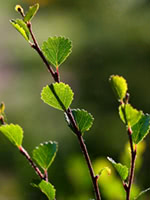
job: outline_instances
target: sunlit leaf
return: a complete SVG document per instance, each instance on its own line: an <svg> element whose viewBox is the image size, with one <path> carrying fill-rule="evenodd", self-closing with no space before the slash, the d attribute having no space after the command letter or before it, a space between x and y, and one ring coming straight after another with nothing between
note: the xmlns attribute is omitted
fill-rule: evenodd
<svg viewBox="0 0 150 200"><path fill-rule="evenodd" d="M127 179L128 175L128 168L126 166L119 163L116 163L112 158L108 157L107 158L112 164L120 176L123 181L125 181Z"/></svg>
<svg viewBox="0 0 150 200"><path fill-rule="evenodd" d="M31 21L33 17L34 17L37 12L39 8L39 4L38 3L34 5L29 7L29 9L24 18L25 23L26 22Z"/></svg>
<svg viewBox="0 0 150 200"><path fill-rule="evenodd" d="M150 115L146 114L147 115L143 115L139 121L133 126L132 127L132 138L134 143L137 144L143 140L149 132L150 128Z"/></svg>
<svg viewBox="0 0 150 200"><path fill-rule="evenodd" d="M44 87L41 94L41 98L44 102L53 107L57 109L62 110L64 111L68 109L73 99L73 95L74 95L71 89L68 85L61 82L62 83L56 83L52 84L49 86Z"/></svg>
<svg viewBox="0 0 150 200"><path fill-rule="evenodd" d="M125 98L127 91L128 88L126 80L121 76L115 75L111 75L113 76L110 76L109 80L115 94L118 100L123 100Z"/></svg>
<svg viewBox="0 0 150 200"><path fill-rule="evenodd" d="M72 45L71 41L67 38L62 37L58 37L54 36L56 37L49 37L47 41L43 42L42 49L42 50L44 54L47 59L53 66L58 67L64 62L71 52L72 46Z"/></svg>
<svg viewBox="0 0 150 200"><path fill-rule="evenodd" d="M2 102L0 105L0 114L3 114L5 109L5 104Z"/></svg>
<svg viewBox="0 0 150 200"><path fill-rule="evenodd" d="M6 124L8 125L3 125L0 127L0 131L10 140L10 142L19 148L22 144L23 136L23 130L19 125L9 124L11 125Z"/></svg>
<svg viewBox="0 0 150 200"><path fill-rule="evenodd" d="M76 122L78 129L81 133L85 133L84 132L89 130L91 127L93 123L94 119L92 115L83 109L82 110L78 109L72 109L72 113ZM71 122L70 124L70 121L67 116L66 114L65 116L66 120L69 126L72 130L73 131L74 131L74 127L73 129Z"/></svg>
<svg viewBox="0 0 150 200"><path fill-rule="evenodd" d="M35 183L30 184L34 187L36 187L41 190L41 192L45 194L49 200L54 200L55 199L55 195L56 191L54 187L51 183L44 180L42 180L39 184Z"/></svg>
<svg viewBox="0 0 150 200"><path fill-rule="evenodd" d="M141 111L139 111L131 106L130 104L123 104L119 106L119 114L122 121L126 124L130 126L132 126L138 122L143 115L143 112Z"/></svg>
<svg viewBox="0 0 150 200"><path fill-rule="evenodd" d="M140 192L138 196L133 199L136 200L140 198L138 197L140 197L146 193L146 192L150 191L150 188L148 188Z"/></svg>
<svg viewBox="0 0 150 200"><path fill-rule="evenodd" d="M57 149L57 143L55 142L48 141L50 142L46 142L41 144L33 150L33 157L34 159L43 170L48 170L48 169L52 163L56 155Z"/></svg>
<svg viewBox="0 0 150 200"><path fill-rule="evenodd" d="M112 174L111 173L111 169L109 167L105 167L101 169L98 174L99 174L99 176L105 171L107 171L108 175Z"/></svg>
<svg viewBox="0 0 150 200"><path fill-rule="evenodd" d="M29 36L30 34L28 28L26 24L23 20L19 19L15 19L17 20L11 20L10 22L13 26L14 27L15 27L18 32L28 41L29 41Z"/></svg>
<svg viewBox="0 0 150 200"><path fill-rule="evenodd" d="M16 5L15 8L15 10L23 15L24 15L24 11L22 7L20 5Z"/></svg>

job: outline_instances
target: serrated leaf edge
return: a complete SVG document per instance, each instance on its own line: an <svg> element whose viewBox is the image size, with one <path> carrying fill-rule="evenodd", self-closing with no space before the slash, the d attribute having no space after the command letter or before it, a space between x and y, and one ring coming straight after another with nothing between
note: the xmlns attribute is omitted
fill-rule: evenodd
<svg viewBox="0 0 150 200"><path fill-rule="evenodd" d="M58 36L57 35L49 37L48 38L48 39L43 41L41 48L43 52L43 45L48 42L49 38L50 39L55 39L53 38L58 39L56 38L60 39L59 38L66 40L68 40L70 44L70 48L68 53L66 57L65 55L64 61L63 59L62 63L57 66L58 67L64 62L67 57L69 57L69 56L72 52L73 43L72 42L70 38L69 37L61 36L62 35ZM48 60L49 63L50 61L48 59L46 60ZM47 55L46 57L47 58Z"/></svg>

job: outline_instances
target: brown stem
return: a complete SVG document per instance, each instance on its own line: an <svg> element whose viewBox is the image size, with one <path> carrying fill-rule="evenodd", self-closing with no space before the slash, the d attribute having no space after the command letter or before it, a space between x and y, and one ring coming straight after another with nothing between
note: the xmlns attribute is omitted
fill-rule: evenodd
<svg viewBox="0 0 150 200"><path fill-rule="evenodd" d="M48 183L48 173L46 169L44 172L45 181L46 180Z"/></svg>
<svg viewBox="0 0 150 200"><path fill-rule="evenodd" d="M93 184L94 189L96 197L97 200L101 200L100 192L99 189L98 184L98 180L97 176L95 176L91 161L89 155L84 141L81 133L78 129L70 108L64 113L66 113L71 123L75 130L80 146L84 156L87 163L88 168L90 173ZM32 31L32 28L31 23L28 23L28 28L30 32L32 39L34 43L35 44L31 44L31 47L35 49L38 53L42 59L48 69L48 70L51 74L55 82L60 82L60 80L58 70L55 73L52 69L44 55L41 50L34 35Z"/></svg>
<svg viewBox="0 0 150 200"><path fill-rule="evenodd" d="M89 155L84 141L82 135L77 135L80 145L82 151L88 166L89 171L92 179L93 185L95 192L96 198L97 200L101 200L100 193L98 185L98 178L99 177L95 176L91 161Z"/></svg>
<svg viewBox="0 0 150 200"><path fill-rule="evenodd" d="M0 116L0 124L5 125L4 117L2 116Z"/></svg>
<svg viewBox="0 0 150 200"><path fill-rule="evenodd" d="M32 26L30 22L28 22L27 25L31 35L33 41L33 45L31 42L30 44L32 48L36 50L42 59L46 66L48 70L51 74L53 78L56 82L59 82L59 78L56 72L54 72L52 68L48 62L40 48L40 46L39 46L37 41L32 31Z"/></svg>
<svg viewBox="0 0 150 200"><path fill-rule="evenodd" d="M40 178L45 180L45 178L41 171L39 169L36 165L32 160L30 156L26 150L21 146L19 147L20 153L22 153L24 155L34 169L36 173L37 173Z"/></svg>
<svg viewBox="0 0 150 200"><path fill-rule="evenodd" d="M130 145L131 153L131 162L130 173L128 183L126 190L126 200L130 200L130 196L131 188L133 182L134 176L135 165L136 155L136 149L134 150L132 138L132 131L130 127L128 129L128 133Z"/></svg>

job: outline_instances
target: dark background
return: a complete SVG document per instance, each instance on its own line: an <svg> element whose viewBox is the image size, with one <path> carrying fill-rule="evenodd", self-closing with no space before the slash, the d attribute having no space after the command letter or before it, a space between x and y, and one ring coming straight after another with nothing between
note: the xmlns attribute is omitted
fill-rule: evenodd
<svg viewBox="0 0 150 200"><path fill-rule="evenodd" d="M35 2L40 2L40 9L33 21L33 30L40 44L50 36L59 35L69 37L73 42L73 51L67 60L60 68L61 80L70 85L75 94L72 108L83 108L89 112L91 112L95 119L93 128L84 136L96 173L102 168L109 165L106 159L107 156L113 157L118 163L120 161L128 165L128 151L126 146L127 138L125 127L119 118L117 108L118 104L114 96L108 81L110 75L115 74L121 75L126 78L129 86L130 101L133 106L144 111L144 113L150 113L150 94L149 90L150 78L150 0L96 0L92 1L88 0L56 0L26 1L6 0L1 2L0 13L0 101L4 101L6 105L6 112L9 123L19 124L24 130L24 146L28 151L31 154L35 146L44 141L53 140L59 142L59 150L55 160L49 171L49 180L54 185L57 190L57 200L85 200L93 198L93 193L90 179L87 168L83 160L78 143L75 137L66 125L63 113L50 107L42 102L40 98L40 93L43 87L53 81L39 57L22 37L16 31L9 22L10 19L19 17L14 8L16 4L20 4L26 9ZM43 200L47 198L36 189L29 185L33 178L37 178L33 170L23 156L1 135L0 138L0 200ZM149 187L150 172L149 168L150 160L149 156L150 140L149 135L144 142L140 144L139 150L134 190L136 194ZM109 177L105 171L99 181L102 194L102 199L111 200L124 200L124 193L121 183L117 175L112 168L112 173ZM146 200L150 199L150 193L146 193L141 199Z"/></svg>

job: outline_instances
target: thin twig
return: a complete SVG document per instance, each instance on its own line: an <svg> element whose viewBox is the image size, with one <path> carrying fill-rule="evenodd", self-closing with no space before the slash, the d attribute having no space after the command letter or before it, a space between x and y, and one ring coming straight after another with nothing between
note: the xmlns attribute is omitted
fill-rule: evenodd
<svg viewBox="0 0 150 200"><path fill-rule="evenodd" d="M48 182L48 171L46 169L44 172L44 177L47 182Z"/></svg>
<svg viewBox="0 0 150 200"><path fill-rule="evenodd" d="M1 115L0 118L0 124L5 125L4 117Z"/></svg>
<svg viewBox="0 0 150 200"><path fill-rule="evenodd" d="M135 167L136 153L136 149L134 150L132 138L132 131L130 127L128 129L128 133L130 145L131 153L131 162L130 173L127 187L126 192L126 200L130 200L130 195L131 187L133 182L134 174Z"/></svg>
<svg viewBox="0 0 150 200"><path fill-rule="evenodd" d="M32 39L34 43L32 44L31 42L30 44L32 48L36 50L42 59L46 66L48 70L51 74L53 78L56 82L59 82L59 77L58 79L57 73L55 73L45 57L43 53L40 48L39 44L38 44L37 40L36 40L32 30L32 26L31 22L28 22L27 25L31 35Z"/></svg>
<svg viewBox="0 0 150 200"><path fill-rule="evenodd" d="M78 130L77 125L72 114L72 112L70 108L64 113L66 113L71 123L75 130L80 146L84 156L87 163L88 168L90 173L93 184L94 189L96 197L97 200L101 200L100 191L99 192L98 182L98 178L99 177L95 176L91 161L89 155L84 141L82 135L80 131ZM32 31L32 28L31 23L27 23L28 27L29 30L34 44L31 44L31 47L35 49L38 53L48 69L48 70L51 74L55 82L60 82L59 74L57 70L55 73L49 64L43 53L40 48L34 35Z"/></svg>
<svg viewBox="0 0 150 200"><path fill-rule="evenodd" d="M44 180L45 180L45 178L41 171L39 169L33 161L27 151L21 146L19 147L20 153L22 153L24 155L34 169L39 177Z"/></svg>

